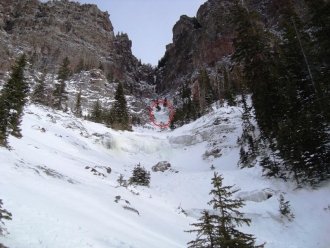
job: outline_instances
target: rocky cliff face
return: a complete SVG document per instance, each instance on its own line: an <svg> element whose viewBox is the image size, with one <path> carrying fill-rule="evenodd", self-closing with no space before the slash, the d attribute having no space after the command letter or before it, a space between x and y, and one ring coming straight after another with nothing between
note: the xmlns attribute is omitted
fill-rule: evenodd
<svg viewBox="0 0 330 248"><path fill-rule="evenodd" d="M198 71L203 68L208 70L211 82L215 83L218 69L224 64L228 63L230 55L234 52L234 48L232 44L232 40L235 36L235 29L230 21L230 9L233 3L233 0L209 0L201 5L195 17L181 16L180 20L173 26L173 42L167 46L166 52L164 56L160 61L157 72L157 92L162 94L171 93L181 85L185 83L192 85L197 82L198 76ZM245 3L248 9L257 9L261 16L260 20L267 27L272 27L276 25L277 21L277 5L282 1L258 0L246 0Z"/></svg>
<svg viewBox="0 0 330 248"><path fill-rule="evenodd" d="M137 74L138 64L138 60L132 55L131 48L132 43L126 34L122 34L114 35L113 28L109 18L109 13L100 11L95 4L85 4L81 5L76 2L70 2L66 0L42 3L37 0L15 0L13 1L5 0L0 1L0 71L7 71L10 67L18 52L25 52L34 64L35 68L40 69L47 68L49 72L56 72L57 67L65 56L69 56L73 70L82 60L86 68L98 68L101 62L106 74L111 73L113 78L121 81L125 81L132 84L138 81Z"/></svg>
<svg viewBox="0 0 330 248"><path fill-rule="evenodd" d="M123 82L132 94L139 97L158 98L154 94L151 85L156 84L156 89L159 94L173 93L182 83L187 83L191 86L197 83L199 69L207 68L212 84L216 83L219 68L224 64L230 63L230 56L234 51L232 40L235 36L235 30L230 21L230 8L233 4L233 0L209 0L200 7L195 17L181 16L180 20L173 26L173 42L167 46L165 55L160 61L156 74L153 68L147 65L141 65L131 52L132 43L126 34L114 34L112 25L107 12L102 12L93 4L81 4L65 0L42 3L37 0L1 0L0 5L0 81L9 69L17 55L21 52L25 52L36 69L40 71L45 67L52 75L56 74L58 66L64 57L68 55L73 71L82 60L85 68L94 69L102 65L104 82L110 79ZM246 7L253 9L258 9L261 14L261 22L270 27L276 25L277 6L282 1L260 0L245 0ZM105 88L102 92L108 92Z"/></svg>
<svg viewBox="0 0 330 248"><path fill-rule="evenodd" d="M117 84L112 82L123 82L126 92L132 96L126 96L131 108L131 114L142 124L148 121L149 115L149 99L154 97L154 68L148 65L141 64L132 53L131 49L132 43L127 34L123 33L115 35L108 13L100 11L95 4L82 4L65 0L42 3L38 0L0 0L0 87L6 80L9 71L19 54L24 52L27 56L30 65L26 71L26 77L33 90L37 78L40 78L40 72L46 69L47 98L51 99L52 91L56 82L56 77L59 66L65 56L69 57L71 69L74 73L67 82L68 101L66 103L69 109L73 109L77 92L82 91L82 104L84 113L90 113L95 101L99 100L104 108L109 109L114 97L115 88Z"/></svg>

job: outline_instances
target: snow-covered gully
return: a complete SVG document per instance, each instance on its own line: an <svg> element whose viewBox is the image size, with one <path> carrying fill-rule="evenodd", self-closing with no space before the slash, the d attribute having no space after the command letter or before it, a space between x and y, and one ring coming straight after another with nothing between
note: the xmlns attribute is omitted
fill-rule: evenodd
<svg viewBox="0 0 330 248"><path fill-rule="evenodd" d="M212 113L173 131L157 128L151 124L143 127L135 127L133 132L123 132L111 130L102 125L75 118L71 115L36 106L31 105L26 108L22 126L23 139L9 138L11 150L0 148L0 197L3 201L3 207L12 213L12 220L4 222L9 234L0 238L0 242L11 248L34 248L83 247L106 248L112 247L131 248L172 248L187 247L187 242L195 238L194 234L183 232L192 229L189 223L196 223L203 209L212 209L207 203L210 199L211 181L214 171L224 176L224 185L234 185L241 190L236 193L235 197L245 199L247 204L240 210L252 221L252 225L239 227L243 232L254 234L257 238L257 243L266 242L265 248L329 248L330 214L330 188L328 183L317 190L304 189L294 190L295 186L291 183L262 177L262 172L259 166L243 169L238 169L239 150L236 141L241 131L241 109L236 107L213 108ZM127 181L138 162L151 173L150 187L133 186L121 187L117 181L121 173ZM278 199L281 193L289 200L295 217L293 221L280 217ZM171 165L168 170L153 172L152 167L161 161L168 161ZM215 169L209 169L213 165Z"/></svg>

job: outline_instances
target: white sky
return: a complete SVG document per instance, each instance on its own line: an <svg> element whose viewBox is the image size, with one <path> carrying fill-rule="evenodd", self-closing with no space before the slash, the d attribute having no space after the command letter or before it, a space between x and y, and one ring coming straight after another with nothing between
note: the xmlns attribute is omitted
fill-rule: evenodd
<svg viewBox="0 0 330 248"><path fill-rule="evenodd" d="M103 11L108 11L110 15L110 19L114 27L115 35L118 31L127 33L132 43L132 51L134 55L144 63L149 63L153 65L157 65L159 60L165 54L165 46L172 42L172 29L175 23L179 20L180 16L184 14L191 17L195 16L200 5L201 5L207 0L93 0L77 0L81 3L88 3L95 4Z"/></svg>

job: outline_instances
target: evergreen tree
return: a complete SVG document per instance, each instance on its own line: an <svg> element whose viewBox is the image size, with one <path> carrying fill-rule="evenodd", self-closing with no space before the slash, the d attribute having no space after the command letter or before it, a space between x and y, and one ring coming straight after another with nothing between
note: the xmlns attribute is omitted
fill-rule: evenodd
<svg viewBox="0 0 330 248"><path fill-rule="evenodd" d="M119 185L120 186L124 186L125 188L126 184L126 180L124 180L124 178L123 174L120 174L117 180L117 181Z"/></svg>
<svg viewBox="0 0 330 248"><path fill-rule="evenodd" d="M36 80L37 82L34 90L32 96L32 101L37 104L46 105L46 81L45 83L46 72L44 71L40 78L39 78Z"/></svg>
<svg viewBox="0 0 330 248"><path fill-rule="evenodd" d="M110 70L107 74L107 79L109 83L112 83L114 79L114 74L112 70Z"/></svg>
<svg viewBox="0 0 330 248"><path fill-rule="evenodd" d="M171 122L169 126L171 130L174 130L176 127L177 118L176 117L176 113L175 113Z"/></svg>
<svg viewBox="0 0 330 248"><path fill-rule="evenodd" d="M278 198L279 202L279 210L281 214L281 215L285 216L291 221L293 220L295 216L294 215L291 211L289 201L285 201L284 197L281 193L280 196L279 200Z"/></svg>
<svg viewBox="0 0 330 248"><path fill-rule="evenodd" d="M308 29L311 33L313 37L312 52L314 59L311 64L314 68L314 77L315 85L322 110L322 114L329 124L330 120L330 53L330 42L329 38L330 32L330 2L325 0L304 0L307 4L310 18L306 20L306 24L308 25Z"/></svg>
<svg viewBox="0 0 330 248"><path fill-rule="evenodd" d="M232 190L233 186L223 186L222 184L223 178L215 172L212 179L212 183L214 188L211 190L210 195L213 195L213 198L208 204L213 206L213 209L219 211L219 215L213 215L212 217L216 220L217 224L217 232L218 234L216 242L221 247L231 248L235 248L254 247L255 239L252 235L243 233L239 231L234 227L240 226L244 223L250 225L251 220L247 218L244 218L242 213L237 210L245 205L242 199L238 199L234 200L230 198L239 190Z"/></svg>
<svg viewBox="0 0 330 248"><path fill-rule="evenodd" d="M76 101L75 105L74 110L75 115L80 118L82 117L82 113L81 98L81 90L80 90L76 97Z"/></svg>
<svg viewBox="0 0 330 248"><path fill-rule="evenodd" d="M235 106L236 104L234 94L231 83L230 82L228 72L226 68L223 68L222 72L223 76L224 92L224 99L227 100L228 105L231 106Z"/></svg>
<svg viewBox="0 0 330 248"><path fill-rule="evenodd" d="M59 68L57 78L58 82L55 86L55 89L53 93L54 97L54 108L60 110L63 108L62 105L67 99L66 83L65 82L69 77L71 72L69 66L70 62L68 58L69 57L65 57L62 62L62 63Z"/></svg>
<svg viewBox="0 0 330 248"><path fill-rule="evenodd" d="M2 224L4 225L3 219L6 220L11 220L12 214L5 209L4 210L2 206L3 204L2 199L0 199L0 224ZM5 231L5 229L1 227L1 225L0 226L0 236L3 236Z"/></svg>
<svg viewBox="0 0 330 248"><path fill-rule="evenodd" d="M282 30L281 36L277 37L266 32L259 23L259 16L256 12L250 11L244 6L236 1L232 10L232 21L236 28L237 36L233 41L235 48L234 59L243 64L243 72L252 93L252 99L255 112L255 118L260 129L262 142L272 144L274 151L278 150L282 160L282 164L272 164L265 157L262 162L266 169L274 169L267 174L282 176L286 169L292 174L292 178L300 185L308 182L313 186L329 177L330 160L329 135L326 128L323 103L319 100L318 85L314 78L312 64L309 60L311 56L310 47L311 41L308 33L304 30L304 26L299 15L294 7L293 0L281 1L279 10L282 18L279 26ZM247 138L249 149L256 150L256 143L252 136ZM246 156L246 150L240 154Z"/></svg>
<svg viewBox="0 0 330 248"><path fill-rule="evenodd" d="M70 63L70 61L68 57L65 57L62 61L62 62L59 68L57 78L60 81L66 81L69 77L71 73L71 71L69 67Z"/></svg>
<svg viewBox="0 0 330 248"><path fill-rule="evenodd" d="M182 100L182 107L177 107L175 110L175 114L170 124L170 127L172 130L176 128L184 125L189 123L193 120L196 120L199 115L198 110L200 102L199 103L199 98L195 98L195 97L198 93L195 94L192 100L192 92L191 88L189 88L188 84L184 84L179 93ZM176 97L173 102L177 105Z"/></svg>
<svg viewBox="0 0 330 248"><path fill-rule="evenodd" d="M187 83L183 85L181 94L182 102L183 102L182 107L179 111L179 113L176 113L177 116L176 122L177 121L179 120L178 125L181 126L189 123L193 120L196 120L197 118L196 108L191 97L192 93L191 89L188 85L188 83Z"/></svg>
<svg viewBox="0 0 330 248"><path fill-rule="evenodd" d="M184 113L182 108L178 108L175 112L175 115L173 119L174 123L176 124L175 127L179 127L184 125Z"/></svg>
<svg viewBox="0 0 330 248"><path fill-rule="evenodd" d="M115 97L114 110L114 126L115 126L120 129L125 130L130 130L129 121L129 112L124 94L124 90L122 85L123 84L119 83L116 89Z"/></svg>
<svg viewBox="0 0 330 248"><path fill-rule="evenodd" d="M106 125L110 127L114 124L115 120L115 111L114 107L111 107L108 111L104 113L104 118Z"/></svg>
<svg viewBox="0 0 330 248"><path fill-rule="evenodd" d="M145 168L140 166L140 164L139 164L135 166L132 173L132 177L130 179L130 183L133 184L144 186L149 186L150 182L150 172L146 171L146 169Z"/></svg>
<svg viewBox="0 0 330 248"><path fill-rule="evenodd" d="M98 123L102 123L103 119L103 114L102 107L98 99L94 104L93 107L90 118L91 121Z"/></svg>
<svg viewBox="0 0 330 248"><path fill-rule="evenodd" d="M81 58L79 61L79 62L75 70L75 73L79 73L85 69L85 64L84 66L85 63L83 59Z"/></svg>
<svg viewBox="0 0 330 248"><path fill-rule="evenodd" d="M203 247L214 248L219 247L216 241L217 237L216 228L216 223L214 223L214 220L208 211L204 210L202 213L202 217L199 219L200 223L197 223L189 224L199 229L185 231L190 233L195 232L197 232L197 236L196 240L190 241L188 244L188 248L198 248Z"/></svg>
<svg viewBox="0 0 330 248"><path fill-rule="evenodd" d="M283 166L280 162L279 159L280 161L278 154L272 150L274 150L274 148L271 148L272 151L271 151L270 155L261 156L260 165L263 169L263 176L270 177L282 178L283 180L287 181L287 176Z"/></svg>
<svg viewBox="0 0 330 248"><path fill-rule="evenodd" d="M282 100L283 118L279 122L280 131L277 136L278 143L277 148L280 152L281 157L284 159L284 164L292 173L298 185L308 182L313 186L317 184L321 181L329 178L329 170L330 166L329 135L324 124L325 118L323 107L323 103L317 90L317 84L312 72L312 63L308 60L313 57L310 50L311 42L309 35L305 30L303 23L299 15L296 11L292 0L287 0L282 4L282 8L278 10L284 15L280 24L283 29L283 41L280 47L282 52L278 63L282 76Z"/></svg>
<svg viewBox="0 0 330 248"><path fill-rule="evenodd" d="M248 155L248 154L245 150L243 146L240 149L239 156L240 154L239 165L242 167L240 168L249 167L253 167L248 165L251 165L250 162Z"/></svg>
<svg viewBox="0 0 330 248"><path fill-rule="evenodd" d="M255 126L251 123L252 118L253 118L251 113L252 107L247 106L246 97L244 93L243 92L242 97L243 112L242 115L242 134L240 138L238 139L238 143L240 146L241 144L239 166L240 164L241 168L247 167L251 167L254 165L253 163L256 158L258 154L258 142L255 137L254 130L255 130Z"/></svg>
<svg viewBox="0 0 330 248"><path fill-rule="evenodd" d="M26 65L26 58L25 53L18 58L15 65L12 67L12 71L8 80L4 85L1 91L1 95L0 99L2 102L0 105L2 108L0 115L7 119L1 121L1 125L0 127L2 134L0 135L2 140L1 143L4 144L6 143L6 132L8 132L12 135L18 138L22 138L20 126L23 113L23 109L25 104L27 100L27 95L29 91L29 86L25 79L24 74L24 69Z"/></svg>
<svg viewBox="0 0 330 248"><path fill-rule="evenodd" d="M8 134L7 130L8 124L8 113L7 108L4 97L2 96L0 96L0 146L7 147L8 143Z"/></svg>
<svg viewBox="0 0 330 248"><path fill-rule="evenodd" d="M251 221L250 219L244 217L242 213L237 210L243 206L244 204L242 199L235 200L230 198L239 190L232 190L233 186L223 186L222 183L223 178L215 172L212 180L213 188L210 193L214 197L208 204L213 206L213 208L216 212L211 215L206 214L205 210L201 219L204 222L198 223L193 225L201 228L196 230L188 231L189 232L197 232L197 239L188 243L193 247L227 248L247 248L264 247L264 245L255 246L255 239L252 235L243 233L237 230L235 226L242 226L243 223L249 225Z"/></svg>
<svg viewBox="0 0 330 248"><path fill-rule="evenodd" d="M201 115L199 100L199 90L197 85L194 86L193 97L193 106L196 118L195 119L199 118Z"/></svg>
<svg viewBox="0 0 330 248"><path fill-rule="evenodd" d="M237 37L233 41L235 49L233 59L237 62L243 64L243 73L247 81L249 87L252 93L252 99L255 110L255 116L262 135L266 139L271 139L278 130L278 119L282 118L282 111L277 103L279 94L278 75L277 69L274 63L274 52L271 45L277 38L266 32L260 24L259 19L259 14L254 11L249 11L247 8L237 1L236 0L231 10L232 24L236 27Z"/></svg>
<svg viewBox="0 0 330 248"><path fill-rule="evenodd" d="M199 81L199 94L200 92L199 100L201 112L203 114L208 112L212 103L214 102L215 97L215 93L211 85L210 80L208 74L206 70L200 70Z"/></svg>

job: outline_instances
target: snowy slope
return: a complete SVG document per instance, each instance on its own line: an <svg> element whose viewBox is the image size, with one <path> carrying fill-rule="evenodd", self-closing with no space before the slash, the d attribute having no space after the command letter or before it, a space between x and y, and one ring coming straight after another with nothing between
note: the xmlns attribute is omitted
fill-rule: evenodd
<svg viewBox="0 0 330 248"><path fill-rule="evenodd" d="M236 141L241 131L240 109L231 107L217 109L194 122L172 131L156 128L152 124L137 128L132 132L117 132L98 124L78 119L67 114L31 105L25 110L22 139L10 138L11 151L0 148L0 199L3 199L4 207L13 214L13 221L6 221L6 227L10 233L4 237L0 237L0 242L11 248L64 247L96 247L165 248L186 247L186 243L196 236L182 231L191 229L190 223L196 223L202 209L209 209L212 171L209 167L213 164L218 172L223 175L226 186L234 184L241 189L236 196L246 199L246 205L242 210L252 221L252 225L240 228L245 232L256 235L258 243L267 242L266 248L330 248L330 184L326 184L316 191L308 189L294 190L294 185L277 180L263 179L260 167L241 170L237 168L239 149L236 145ZM117 178L120 173L128 179L134 166L139 162L150 172L152 166L163 160L170 161L173 170L164 172L151 172L151 187L118 187ZM291 208L296 216L292 222L280 217L277 199L280 193L284 193L285 199L290 200ZM127 210L123 206L133 207L137 212ZM118 203L114 201L116 196L122 196Z"/></svg>

